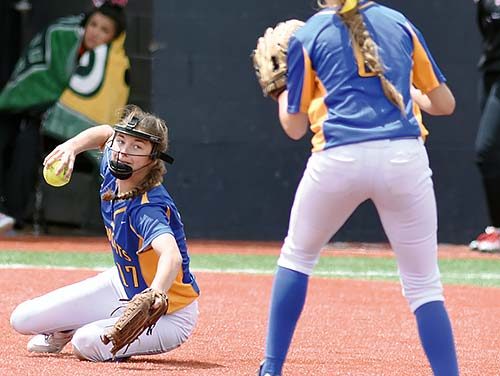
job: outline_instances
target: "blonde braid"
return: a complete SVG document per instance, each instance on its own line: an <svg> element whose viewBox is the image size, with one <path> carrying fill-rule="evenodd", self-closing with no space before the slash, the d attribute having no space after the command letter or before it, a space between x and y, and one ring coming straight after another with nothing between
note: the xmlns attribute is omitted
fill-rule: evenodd
<svg viewBox="0 0 500 376"><path fill-rule="evenodd" d="M394 105L400 109L401 113L405 114L405 109L402 95L390 81L384 76L384 69L379 55L377 46L366 29L362 16L357 10L349 12L340 16L348 27L352 38L359 47L363 56L365 63L371 71L375 73L380 79L384 94Z"/></svg>
<svg viewBox="0 0 500 376"><path fill-rule="evenodd" d="M116 196L116 199L123 200L139 196L146 192L155 186L162 183L164 175L166 171L163 162L160 160L156 160L153 166L144 179L142 183L133 189L127 192L125 192Z"/></svg>
<svg viewBox="0 0 500 376"><path fill-rule="evenodd" d="M115 193L110 189L109 189L101 195L101 199L104 201L110 201L114 199L115 197Z"/></svg>
<svg viewBox="0 0 500 376"><path fill-rule="evenodd" d="M339 15L349 30L351 38L359 48L363 57L364 62L371 72L375 73L380 79L384 95L400 110L402 114L405 114L405 107L402 94L397 89L385 76L384 71L383 64L379 55L377 46L371 37L364 23L362 15L358 11L357 5L353 10ZM328 3L324 0L318 0L318 6L321 8L327 7ZM347 0L339 0L337 3L342 7Z"/></svg>

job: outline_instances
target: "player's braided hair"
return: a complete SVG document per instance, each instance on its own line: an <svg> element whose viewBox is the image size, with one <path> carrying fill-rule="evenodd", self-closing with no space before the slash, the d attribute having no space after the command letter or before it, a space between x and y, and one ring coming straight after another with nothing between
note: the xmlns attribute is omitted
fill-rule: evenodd
<svg viewBox="0 0 500 376"><path fill-rule="evenodd" d="M402 114L406 113L402 95L390 81L385 77L383 63L378 53L378 47L371 37L364 23L362 15L358 11L357 4L353 9L344 13L339 13L339 15L348 28L350 33L351 39L356 43L360 50L364 60L364 62L371 72L375 73L380 79L384 94L395 106L399 108ZM328 7L327 0L318 0L317 3L320 8ZM342 8L347 0L338 0L337 2Z"/></svg>
<svg viewBox="0 0 500 376"><path fill-rule="evenodd" d="M160 137L160 143L156 146L160 152L166 152L168 148L168 129L165 122L161 119L149 113L142 111L138 106L132 105L128 105L123 109L120 123L125 124L129 122L134 116L142 118L137 125L136 130ZM110 201L114 199L123 200L129 199L143 194L153 187L162 183L166 170L164 163L161 159L155 159L152 163L148 173L140 184L131 190L117 195L111 189L102 194L101 198L106 201Z"/></svg>

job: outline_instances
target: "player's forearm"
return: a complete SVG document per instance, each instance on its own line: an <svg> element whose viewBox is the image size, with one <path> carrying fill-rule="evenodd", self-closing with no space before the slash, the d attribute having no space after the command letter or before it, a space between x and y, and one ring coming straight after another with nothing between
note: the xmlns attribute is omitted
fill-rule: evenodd
<svg viewBox="0 0 500 376"><path fill-rule="evenodd" d="M181 263L179 259L180 258L172 257L170 255L164 253L160 257L158 262L157 269L155 276L152 282L150 287L159 291L167 292L172 285L180 269Z"/></svg>
<svg viewBox="0 0 500 376"><path fill-rule="evenodd" d="M80 153L87 150L101 148L113 133L113 129L108 125L102 125L90 128L82 132L76 136L59 145L46 156L43 162L44 166L48 166L58 160L61 162L56 172L55 170L56 175L61 173L64 169L66 171L65 175L68 179L72 173L76 156Z"/></svg>
<svg viewBox="0 0 500 376"><path fill-rule="evenodd" d="M159 254L159 258L156 273L150 287L157 290L165 292L171 287L182 265L182 261L178 247L172 235L168 234L164 234L153 240L152 245L155 252Z"/></svg>
<svg viewBox="0 0 500 376"><path fill-rule="evenodd" d="M101 148L112 135L113 131L112 127L108 125L101 125L92 127L80 133L76 136L68 140L67 142L72 148L76 154L89 150Z"/></svg>
<svg viewBox="0 0 500 376"><path fill-rule="evenodd" d="M306 134L309 123L307 114L301 113L296 113L292 114L288 113L288 91L285 90L278 98L279 108L279 118L283 129L288 136L293 139L297 140L301 138Z"/></svg>
<svg viewBox="0 0 500 376"><path fill-rule="evenodd" d="M428 112L429 108L430 110L431 104L430 99L418 89L414 87L410 87L410 92L412 99L417 106L423 111Z"/></svg>
<svg viewBox="0 0 500 376"><path fill-rule="evenodd" d="M411 93L412 98L421 110L431 115L439 116L442 115L448 115L452 114L455 108L455 100L453 94L446 84L443 83L433 90L426 94L422 93L419 89L412 88Z"/></svg>

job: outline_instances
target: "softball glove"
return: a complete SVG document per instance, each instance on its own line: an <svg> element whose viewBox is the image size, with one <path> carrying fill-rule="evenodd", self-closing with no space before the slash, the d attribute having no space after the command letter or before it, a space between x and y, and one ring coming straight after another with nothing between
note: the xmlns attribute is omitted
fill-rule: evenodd
<svg viewBox="0 0 500 376"><path fill-rule="evenodd" d="M149 288L134 296L128 303L123 313L116 323L106 332L100 338L105 345L112 341L113 346L110 352L114 355L122 348L129 345L133 342L147 329L146 334L150 334L156 323L167 311L168 307L168 299L165 293Z"/></svg>
<svg viewBox="0 0 500 376"><path fill-rule="evenodd" d="M256 49L252 52L251 56L257 79L262 89L264 96L269 96L275 100L286 88L287 62L287 56L288 44L291 37L298 29L304 25L303 21L292 19L277 24L275 28L268 28L263 36L258 39Z"/></svg>

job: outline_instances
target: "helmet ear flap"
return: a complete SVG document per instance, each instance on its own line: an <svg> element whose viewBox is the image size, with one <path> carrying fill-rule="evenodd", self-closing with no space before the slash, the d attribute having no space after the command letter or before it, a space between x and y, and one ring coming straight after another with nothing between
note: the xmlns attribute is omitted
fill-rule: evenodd
<svg viewBox="0 0 500 376"><path fill-rule="evenodd" d="M169 164L173 164L174 160L174 158L170 155L164 152L160 152L160 145L158 144L153 144L152 152L151 152L150 156L153 160L158 159L160 159Z"/></svg>
<svg viewBox="0 0 500 376"><path fill-rule="evenodd" d="M152 143L153 147L150 155L151 159L155 160L156 159L159 157L159 151L158 153L159 145L155 143Z"/></svg>

